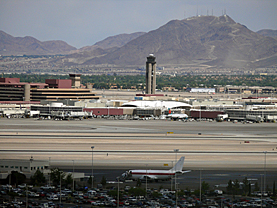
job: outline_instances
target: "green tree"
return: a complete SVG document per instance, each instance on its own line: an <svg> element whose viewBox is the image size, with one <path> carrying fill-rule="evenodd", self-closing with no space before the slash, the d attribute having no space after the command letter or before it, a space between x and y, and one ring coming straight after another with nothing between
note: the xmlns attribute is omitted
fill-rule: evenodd
<svg viewBox="0 0 277 208"><path fill-rule="evenodd" d="M90 187L91 187L92 181L92 177L90 176L87 182ZM95 184L96 180L95 181L95 176L93 179L93 184Z"/></svg>
<svg viewBox="0 0 277 208"><path fill-rule="evenodd" d="M65 173L63 172L58 168L53 168L55 169L51 169L51 174L50 172L51 180L52 180L54 185L59 185L60 183L60 179L63 183L63 181L65 177Z"/></svg>
<svg viewBox="0 0 277 208"><path fill-rule="evenodd" d="M113 197L117 199L118 193L118 191L116 190L112 190L108 192L108 195ZM120 191L119 196L119 198L122 198L122 194Z"/></svg>
<svg viewBox="0 0 277 208"><path fill-rule="evenodd" d="M159 198L163 195L161 193L157 192L153 192L152 191L151 196L155 198ZM179 194L179 191L178 193L181 197L182 195Z"/></svg>
<svg viewBox="0 0 277 208"><path fill-rule="evenodd" d="M90 185L92 184L92 177L90 176L87 182L89 186ZM92 188L92 187L91 186L91 188Z"/></svg>
<svg viewBox="0 0 277 208"><path fill-rule="evenodd" d="M248 177L245 177L242 182L243 182L243 194L247 195L248 192L249 194L249 182L247 178Z"/></svg>
<svg viewBox="0 0 277 208"><path fill-rule="evenodd" d="M16 171L12 171L10 175L8 175L8 177L6 179L6 184L9 184L9 180L11 180L11 184L15 184L16 185L24 183L26 179L26 176L23 174Z"/></svg>
<svg viewBox="0 0 277 208"><path fill-rule="evenodd" d="M64 182L66 186L66 187L74 185L73 184L73 178L72 174L67 174L67 176L65 178Z"/></svg>
<svg viewBox="0 0 277 208"><path fill-rule="evenodd" d="M141 185L141 181L142 180L138 179L136 185L138 187L142 186Z"/></svg>
<svg viewBox="0 0 277 208"><path fill-rule="evenodd" d="M254 191L259 191L260 189L258 183L259 182L255 182L255 186Z"/></svg>
<svg viewBox="0 0 277 208"><path fill-rule="evenodd" d="M43 173L44 172L39 171L41 170L36 170L35 174L34 175L30 177L31 183L34 185L41 185L45 183L46 181L46 179Z"/></svg>
<svg viewBox="0 0 277 208"><path fill-rule="evenodd" d="M166 75L157 76L157 89L162 89L162 87L169 87L171 86L180 89L187 86L192 87L199 87L199 84L203 84L203 86L210 87L214 87L214 85L245 85L252 86L256 85L263 86L270 86L277 87L276 75L267 76L253 75L242 75L238 77L237 75L178 75L173 77ZM118 86L122 86L124 90L125 89L131 86L135 86L141 83L145 83L145 76L143 75L129 76L131 75L120 76L116 74L110 75L106 75L83 75L81 79L82 84L90 83L94 83L94 88L101 89L108 89L110 86L110 84L114 84ZM4 77L20 78L21 82L43 82L47 79L69 79L68 75L54 75L46 74L42 75L20 74L4 74Z"/></svg>
<svg viewBox="0 0 277 208"><path fill-rule="evenodd" d="M106 177L104 176L103 175L100 183L104 186L106 185L107 181Z"/></svg>
<svg viewBox="0 0 277 208"><path fill-rule="evenodd" d="M210 187L208 183L204 181L203 181L201 186L202 188L203 193L204 193L208 190L209 190Z"/></svg>
<svg viewBox="0 0 277 208"><path fill-rule="evenodd" d="M130 194L136 196L145 196L146 194L146 190L138 187L134 188L132 188L127 192Z"/></svg>
<svg viewBox="0 0 277 208"><path fill-rule="evenodd" d="M239 189L240 185L239 187L239 181L236 179L233 186L233 194L236 195L239 193Z"/></svg>
<svg viewBox="0 0 277 208"><path fill-rule="evenodd" d="M230 180L228 181L227 192L230 194L234 194L233 189L233 184L232 180Z"/></svg>

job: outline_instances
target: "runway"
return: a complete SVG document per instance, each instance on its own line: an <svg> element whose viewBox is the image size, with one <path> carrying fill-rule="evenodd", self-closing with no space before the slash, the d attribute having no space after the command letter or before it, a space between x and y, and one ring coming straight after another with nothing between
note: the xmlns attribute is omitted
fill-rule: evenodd
<svg viewBox="0 0 277 208"><path fill-rule="evenodd" d="M177 157L186 156L184 169L200 170L218 170L222 169L239 170L244 169L263 170L266 156L266 168L270 171L277 171L277 123L269 123L248 124L225 122L220 123L214 122L185 122L161 120L116 120L96 119L77 121L65 121L22 119L2 119L0 121L0 159L28 159L32 156L39 160L51 160L51 165L60 166L70 166L74 160L76 166L90 167L92 154L91 146L95 147L93 153L94 165L96 169L113 169L142 168L148 163L148 167L163 169L170 167L174 163L176 156L173 150L178 149Z"/></svg>

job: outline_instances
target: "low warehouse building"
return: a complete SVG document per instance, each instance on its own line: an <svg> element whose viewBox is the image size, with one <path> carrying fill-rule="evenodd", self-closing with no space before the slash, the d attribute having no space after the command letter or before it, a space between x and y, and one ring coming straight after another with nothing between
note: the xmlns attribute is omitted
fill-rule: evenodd
<svg viewBox="0 0 277 208"><path fill-rule="evenodd" d="M1 178L0 179L5 179L12 171L21 172L28 178L32 175L38 170L39 170L43 173L46 174L50 173L49 165L49 161L38 160L34 160L32 156L30 160L20 160L6 159L0 160L0 173Z"/></svg>

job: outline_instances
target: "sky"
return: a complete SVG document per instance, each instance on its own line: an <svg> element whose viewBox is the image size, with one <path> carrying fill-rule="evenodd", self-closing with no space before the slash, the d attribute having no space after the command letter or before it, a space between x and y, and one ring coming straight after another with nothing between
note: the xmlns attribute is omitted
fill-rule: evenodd
<svg viewBox="0 0 277 208"><path fill-rule="evenodd" d="M182 19L194 16L199 15L208 15L220 16L225 12L235 21L246 26L251 30L255 32L262 29L272 29L277 30L277 0L0 0L0 30L1 30L15 37L19 37L32 36L40 41L57 40L62 40L75 47L79 48L92 45L110 36L126 33L143 32L148 32L156 29L174 19Z"/></svg>

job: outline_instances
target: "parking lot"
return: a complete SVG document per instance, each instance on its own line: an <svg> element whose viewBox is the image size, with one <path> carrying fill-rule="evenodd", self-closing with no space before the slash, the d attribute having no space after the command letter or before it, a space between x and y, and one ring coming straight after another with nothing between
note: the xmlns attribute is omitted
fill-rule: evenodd
<svg viewBox="0 0 277 208"><path fill-rule="evenodd" d="M177 200L178 207L277 207L277 202L271 199L267 192L262 196L257 192L253 192L251 196L233 195L224 194L220 191L217 190L207 191L201 194L201 199L199 196L199 191L189 190L178 190L177 195L175 191L171 191L167 189L152 189L148 188L146 193L144 185L140 188L135 188L127 186L124 187L120 186L119 193L116 186L106 186L105 188L85 189L80 189L77 191L72 192L72 190L63 188L62 189L51 186L32 187L24 188L18 188L2 185L0 199L1 197L0 207L28 207L41 207L39 208L55 207L116 207L119 202L120 207L175 207L176 202ZM118 202L117 196L118 192L120 197Z"/></svg>

